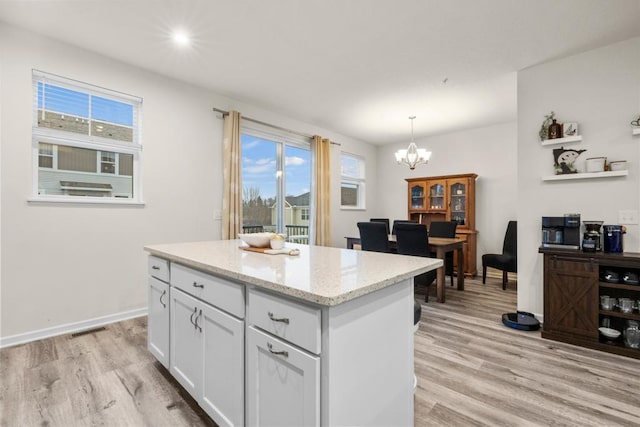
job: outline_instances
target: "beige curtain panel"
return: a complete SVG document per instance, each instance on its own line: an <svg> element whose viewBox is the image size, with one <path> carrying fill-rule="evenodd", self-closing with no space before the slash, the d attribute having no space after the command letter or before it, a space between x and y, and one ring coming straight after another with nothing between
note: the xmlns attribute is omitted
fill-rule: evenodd
<svg viewBox="0 0 640 427"><path fill-rule="evenodd" d="M222 214L222 239L236 239L241 228L242 222L242 193L241 170L240 124L241 116L239 112L231 111L224 117L223 160L223 170L224 180Z"/></svg>
<svg viewBox="0 0 640 427"><path fill-rule="evenodd" d="M316 167L314 173L315 186L314 203L314 219L315 223L313 240L313 244L323 246L331 246L331 240L330 181L330 140L319 136L314 136L314 154Z"/></svg>

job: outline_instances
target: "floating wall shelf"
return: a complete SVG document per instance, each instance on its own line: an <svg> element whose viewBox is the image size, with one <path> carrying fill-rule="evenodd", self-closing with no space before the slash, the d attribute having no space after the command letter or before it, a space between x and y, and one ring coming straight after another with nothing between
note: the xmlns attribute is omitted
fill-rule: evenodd
<svg viewBox="0 0 640 427"><path fill-rule="evenodd" d="M544 146L558 145L562 144L582 141L582 136L580 135L575 135L577 136L572 136L561 138L546 140L541 141L541 145Z"/></svg>
<svg viewBox="0 0 640 427"><path fill-rule="evenodd" d="M606 178L619 177L628 175L628 170L622 170L620 171L607 171L603 172L583 173L570 174L554 175L542 177L542 181L549 181L570 180L583 179Z"/></svg>

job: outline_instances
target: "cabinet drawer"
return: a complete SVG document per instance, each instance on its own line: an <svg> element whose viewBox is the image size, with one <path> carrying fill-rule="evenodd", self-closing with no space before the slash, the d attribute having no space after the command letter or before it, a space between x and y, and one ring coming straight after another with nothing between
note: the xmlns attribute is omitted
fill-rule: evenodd
<svg viewBox="0 0 640 427"><path fill-rule="evenodd" d="M169 261L155 256L148 256L148 273L149 275L167 283L170 281Z"/></svg>
<svg viewBox="0 0 640 427"><path fill-rule="evenodd" d="M171 284L176 287L206 302L211 305L229 313L239 318L244 318L245 309L244 300L244 286L191 268L173 263L171 274L172 279Z"/></svg>
<svg viewBox="0 0 640 427"><path fill-rule="evenodd" d="M321 308L315 308L268 294L255 289L248 290L249 322L270 333L280 337L313 353L320 354L321 350Z"/></svg>
<svg viewBox="0 0 640 427"><path fill-rule="evenodd" d="M247 390L246 394L247 416L247 426L320 426L320 358L254 328L250 326L247 330L247 347L246 351L247 367Z"/></svg>

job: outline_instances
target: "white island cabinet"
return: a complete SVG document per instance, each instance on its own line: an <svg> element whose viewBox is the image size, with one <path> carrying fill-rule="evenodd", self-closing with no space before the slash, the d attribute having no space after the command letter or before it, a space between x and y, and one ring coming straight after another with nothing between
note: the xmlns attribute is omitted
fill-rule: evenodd
<svg viewBox="0 0 640 427"><path fill-rule="evenodd" d="M148 349L164 367L169 368L169 327L170 323L169 308L169 265L167 261L153 256L149 256L148 265Z"/></svg>
<svg viewBox="0 0 640 427"><path fill-rule="evenodd" d="M214 241L146 246L151 258L167 262L170 327L165 329L170 350L168 367L171 373L218 425L285 426L351 425L386 426L413 425L413 294L412 277L443 265L441 260L332 248L286 244L300 249L300 256L270 255L239 250L240 241ZM149 329L149 340L158 341L157 329Z"/></svg>

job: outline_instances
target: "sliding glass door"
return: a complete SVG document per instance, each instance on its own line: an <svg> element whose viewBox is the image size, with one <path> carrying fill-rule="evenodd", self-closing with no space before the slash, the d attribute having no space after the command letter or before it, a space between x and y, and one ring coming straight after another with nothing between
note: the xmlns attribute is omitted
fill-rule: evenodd
<svg viewBox="0 0 640 427"><path fill-rule="evenodd" d="M243 127L241 140L242 162L242 198L243 232L269 231L287 234L287 240L299 243L308 243L309 227L311 220L310 202L311 198L311 162L310 141L305 138L293 138L289 135L278 135L271 132L266 132L258 127Z"/></svg>

